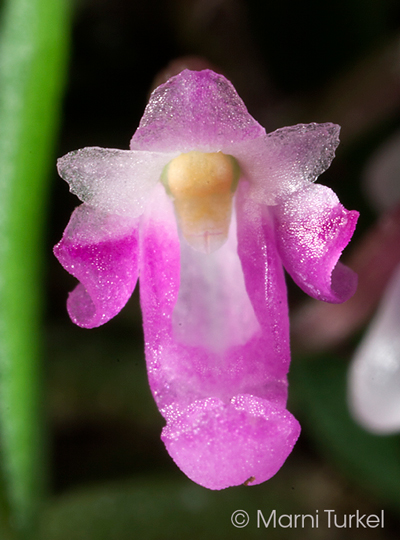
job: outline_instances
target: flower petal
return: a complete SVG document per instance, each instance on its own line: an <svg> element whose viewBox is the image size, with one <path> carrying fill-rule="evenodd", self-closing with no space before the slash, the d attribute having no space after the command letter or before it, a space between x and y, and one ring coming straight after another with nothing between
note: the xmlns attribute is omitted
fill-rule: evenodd
<svg viewBox="0 0 400 540"><path fill-rule="evenodd" d="M285 279L281 261L277 248L272 217L268 207L254 203L249 196L250 186L244 183L239 186L237 197L238 234L238 254L240 258L244 275L247 292L262 329L258 351L253 351L253 357L258 356L268 365L268 369L274 370L276 378L285 377L288 371L290 359L289 336L289 319Z"/></svg>
<svg viewBox="0 0 400 540"><path fill-rule="evenodd" d="M155 192L165 203L165 210L160 210L160 202L154 199L143 219L142 239L141 298L146 344L146 356L149 364L150 382L152 388L161 409L175 400L189 404L197 399L212 396L226 400L239 393L250 392L264 396L278 404L286 404L287 390L286 377L289 359L288 334L288 315L282 268L278 256L273 260L272 251L268 255L271 259L268 307L262 312L263 296L257 299L262 323L248 299L240 264L229 251L234 244L234 221L223 257L212 257L208 265L194 250L190 256L185 246L180 253L176 222L171 203L160 186ZM255 257L260 263L257 270L260 275L258 286L265 291L265 259ZM196 274L198 290L189 290L190 278ZM215 298L211 305L205 305L204 298ZM254 243L248 243L249 252L253 253ZM194 268L194 262L201 260L200 268ZM274 288L275 271L277 274L277 289ZM212 322L217 325L217 331L211 330ZM234 301L227 295L230 290ZM234 307L235 301L242 310ZM206 316L201 311L206 308Z"/></svg>
<svg viewBox="0 0 400 540"><path fill-rule="evenodd" d="M255 396L246 394L233 397L228 404L219 399L213 398L197 401L181 411L178 407L170 407L167 416L167 424L162 433L162 439L175 462L188 477L199 484L210 489L218 490L241 484L257 485L271 478L280 468L290 453L300 433L300 427L297 421L287 410L277 407L266 399L261 399Z"/></svg>
<svg viewBox="0 0 400 540"><path fill-rule="evenodd" d="M352 362L349 374L349 400L350 408L356 420L367 429L373 432L382 434L395 432L400 430L400 335L399 331L400 323L400 265L396 271L386 291L377 314L361 343Z"/></svg>
<svg viewBox="0 0 400 540"><path fill-rule="evenodd" d="M140 296L143 318L146 358L150 388L158 405L173 400L176 392L174 388L175 368L174 353L172 339L172 312L177 298L179 287L180 259L180 247L176 221L172 202L168 197L163 187L160 183L154 190L151 200L142 217L141 238L141 251L142 257L140 279Z"/></svg>
<svg viewBox="0 0 400 540"><path fill-rule="evenodd" d="M116 315L124 306L134 290L138 275L138 220L127 219L120 216L103 214L84 204L75 210L65 231L62 239L54 248L54 253L64 268L81 282L69 296L67 305L68 311L73 322L82 327L89 328L100 326Z"/></svg>
<svg viewBox="0 0 400 540"><path fill-rule="evenodd" d="M315 184L294 193L274 208L279 252L286 269L298 286L311 296L318 299L334 303L344 302L354 294L357 283L357 277L355 273L338 261L342 251L348 243L354 231L358 217L358 212L346 210L340 203L333 191L323 185Z"/></svg>
<svg viewBox="0 0 400 540"><path fill-rule="evenodd" d="M225 145L252 139L264 135L265 131L248 112L243 102L232 85L225 77L210 70L196 71L185 70L154 90L142 118L138 129L132 138L130 148L134 150L173 151L178 149L182 152L191 150L210 151L218 151Z"/></svg>
<svg viewBox="0 0 400 540"><path fill-rule="evenodd" d="M82 201L103 212L121 215L133 218L142 214L151 191L159 180L164 166L172 159L177 156L180 152L168 153L107 149L95 147L87 147L67 154L58 160L58 171L61 177L69 183L71 192L78 196Z"/></svg>
<svg viewBox="0 0 400 540"><path fill-rule="evenodd" d="M150 386L161 412L168 422L161 436L173 458L187 475L201 484L212 489L220 489L245 482L250 476L256 476L255 483L260 483L276 473L291 450L299 433L299 425L285 408L287 396L287 373L289 361L287 305L283 271L276 249L271 222L266 225L260 215L253 221L242 216L243 210L254 210L254 206L244 196L237 209L240 213L239 251L244 269L243 277L239 260L234 260L235 220L232 221L229 237L220 256L212 255L208 263L189 246L182 246L180 251L172 205L160 186L154 193L154 198L143 218L143 260L141 272L141 295ZM210 317L219 332L208 335L211 323L206 321ZM199 290L189 290L188 284L194 276ZM242 311L235 308L228 290ZM202 300L213 298L210 306ZM243 209L246 200L251 207Z"/></svg>
<svg viewBox="0 0 400 540"><path fill-rule="evenodd" d="M301 124L283 128L257 139L244 141L240 144L228 145L223 148L224 152L232 155L238 160L243 176L251 183L251 191L250 195L260 203L272 205L278 204L279 200L315 181L317 177L327 169L334 157L336 149L339 143L339 135L340 127L332 123L318 124L312 123L310 124Z"/></svg>

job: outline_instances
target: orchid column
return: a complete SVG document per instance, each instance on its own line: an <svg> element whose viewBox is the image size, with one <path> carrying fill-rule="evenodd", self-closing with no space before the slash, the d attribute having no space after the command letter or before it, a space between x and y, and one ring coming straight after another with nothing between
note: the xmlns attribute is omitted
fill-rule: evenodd
<svg viewBox="0 0 400 540"><path fill-rule="evenodd" d="M332 124L297 125L268 134L249 114L232 85L221 75L208 70L197 72L186 70L154 90L128 151L88 147L68 154L59 160L59 172L83 203L75 211L55 252L62 265L81 282L68 298L68 309L73 322L88 329L103 324L118 313L129 299L139 275L149 381L155 400L167 423L161 436L174 461L193 481L215 490L234 485L262 483L277 472L291 451L301 431L298 422L286 409L288 369L290 360L288 311L283 266L305 292L324 301L341 302L353 295L357 277L337 260L353 234L358 214L345 210L331 189L312 183L330 164L338 143L339 127Z"/></svg>

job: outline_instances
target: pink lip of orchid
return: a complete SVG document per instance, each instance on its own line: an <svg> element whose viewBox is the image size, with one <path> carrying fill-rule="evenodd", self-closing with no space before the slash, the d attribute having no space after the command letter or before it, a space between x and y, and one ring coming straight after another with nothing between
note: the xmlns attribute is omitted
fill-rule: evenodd
<svg viewBox="0 0 400 540"><path fill-rule="evenodd" d="M161 436L171 457L191 480L215 490L244 483L254 485L264 482L279 470L294 446L301 429L296 419L286 410L288 369L290 360L288 311L283 265L299 286L313 297L332 302L343 302L355 292L356 275L337 260L353 233L359 213L345 210L331 189L312 183L330 164L338 143L339 127L332 124L297 125L268 133L251 117L230 82L214 71L184 71L154 90L128 151L88 147L68 154L58 161L59 172L83 203L74 212L62 238L53 251L65 269L81 282L68 298L68 310L73 322L88 329L103 324L116 315L129 300L139 275L149 383L166 425Z"/></svg>

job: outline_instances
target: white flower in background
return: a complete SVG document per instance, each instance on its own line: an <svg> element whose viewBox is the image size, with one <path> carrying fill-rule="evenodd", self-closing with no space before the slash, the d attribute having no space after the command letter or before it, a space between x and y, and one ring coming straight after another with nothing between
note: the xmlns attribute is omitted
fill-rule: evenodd
<svg viewBox="0 0 400 540"><path fill-rule="evenodd" d="M380 303L378 310L356 352L349 371L348 390L349 407L354 418L369 431L379 434L387 434L400 431L400 265L394 272ZM400 133L397 133L373 156L366 169L365 186L371 202L378 210L383 211L393 208L400 200Z"/></svg>

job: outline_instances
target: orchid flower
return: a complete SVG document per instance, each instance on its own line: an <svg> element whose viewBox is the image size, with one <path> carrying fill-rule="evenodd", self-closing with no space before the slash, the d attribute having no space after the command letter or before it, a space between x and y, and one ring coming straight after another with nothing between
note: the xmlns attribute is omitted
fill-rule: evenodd
<svg viewBox="0 0 400 540"><path fill-rule="evenodd" d="M170 455L189 478L207 488L218 489L241 484L260 484L279 471L300 434L300 425L286 408L288 371L290 358L288 306L283 266L301 288L317 299L340 303L352 295L356 286L356 275L337 260L353 233L359 213L346 210L329 188L312 183L330 164L338 143L339 126L329 124L296 125L267 134L248 112L231 83L216 72L185 70L154 90L128 150L86 148L67 154L58 161L58 172L83 203L74 212L62 238L54 251L61 264L81 282L69 296L67 306L72 321L84 328L98 327L116 315L127 302L140 275L140 292L149 383L156 403L166 422L161 436Z"/></svg>

